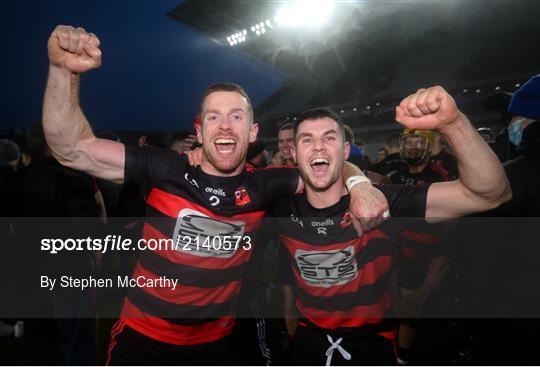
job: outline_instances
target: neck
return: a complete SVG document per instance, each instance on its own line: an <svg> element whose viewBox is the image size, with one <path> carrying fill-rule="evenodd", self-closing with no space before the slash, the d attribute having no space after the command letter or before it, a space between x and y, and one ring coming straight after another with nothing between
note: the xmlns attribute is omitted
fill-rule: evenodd
<svg viewBox="0 0 540 367"><path fill-rule="evenodd" d="M321 209L329 207L335 204L340 200L342 196L347 194L347 190L341 179L338 179L333 185L324 191L320 191L313 189L310 185L306 185L306 189L307 199L311 206L318 209Z"/></svg>
<svg viewBox="0 0 540 367"><path fill-rule="evenodd" d="M203 155L202 161L200 166L202 171L207 174L214 176L223 177L230 177L235 176L239 174L244 170L246 161L244 160L238 167L231 171L226 172L218 170L207 158Z"/></svg>
<svg viewBox="0 0 540 367"><path fill-rule="evenodd" d="M427 165L427 161L417 165L409 165L409 172L413 174L416 173L420 173L424 170Z"/></svg>

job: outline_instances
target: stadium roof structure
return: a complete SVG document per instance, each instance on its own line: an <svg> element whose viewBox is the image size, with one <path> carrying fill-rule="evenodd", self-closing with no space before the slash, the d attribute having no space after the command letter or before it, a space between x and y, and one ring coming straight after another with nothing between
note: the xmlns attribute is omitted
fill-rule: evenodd
<svg viewBox="0 0 540 367"><path fill-rule="evenodd" d="M345 121L378 121L377 126L384 129L387 119L392 120L393 106L404 97L421 87L439 84L461 99L461 104L470 107L470 113L482 114L480 110L474 112L472 102L501 90L509 90L540 71L540 23L537 18L540 13L540 1L359 1L335 2L330 22L315 29L277 27L275 13L282 2L234 0L208 1L187 0L169 12L168 16L201 32L224 47L233 47L255 61L269 65L288 76L288 81L269 98L256 107L255 113L257 120L276 124L286 118L291 118L307 108L323 105L331 106L342 113ZM259 24L267 31L256 35L253 26ZM231 35L236 35L239 42L234 44ZM263 130L268 137L274 132ZM374 114L381 117L374 120Z"/></svg>

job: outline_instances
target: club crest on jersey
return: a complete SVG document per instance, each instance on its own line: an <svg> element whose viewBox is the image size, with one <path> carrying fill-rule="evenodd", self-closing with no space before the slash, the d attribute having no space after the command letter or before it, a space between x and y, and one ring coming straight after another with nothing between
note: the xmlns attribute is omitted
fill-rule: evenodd
<svg viewBox="0 0 540 367"><path fill-rule="evenodd" d="M244 187L239 187L235 192L235 205L238 206L244 206L250 203L251 201L249 195Z"/></svg>
<svg viewBox="0 0 540 367"><path fill-rule="evenodd" d="M342 228L345 228L349 226L352 222L350 214L350 212L346 212L343 217L341 222L339 223Z"/></svg>

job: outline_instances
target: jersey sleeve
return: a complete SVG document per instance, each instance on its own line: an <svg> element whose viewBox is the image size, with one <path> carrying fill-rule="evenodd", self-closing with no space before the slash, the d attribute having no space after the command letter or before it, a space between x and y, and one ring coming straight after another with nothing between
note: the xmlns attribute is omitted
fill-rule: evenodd
<svg viewBox="0 0 540 367"><path fill-rule="evenodd" d="M427 194L430 184L424 184L426 185L415 186L393 185L381 185L376 187L381 190L388 200L390 211L392 217L416 217L425 218L427 203Z"/></svg>
<svg viewBox="0 0 540 367"><path fill-rule="evenodd" d="M276 168L270 168L259 171L260 176L258 177L263 181L264 187L264 198L269 205L274 204L282 197L295 194L299 181L299 174L297 169L293 167L280 167Z"/></svg>
<svg viewBox="0 0 540 367"><path fill-rule="evenodd" d="M177 152L166 149L151 147L126 147L125 156L124 181L127 183L136 183L140 184L142 194L146 197L148 192L160 181L167 177L173 168L178 169L184 169L187 157L179 155Z"/></svg>
<svg viewBox="0 0 540 367"><path fill-rule="evenodd" d="M390 238L394 240L406 229L417 224L419 222L426 226L425 216L427 201L427 194L430 184L417 186L393 185L382 185L377 187L386 197L388 201L391 215L391 219L380 226Z"/></svg>

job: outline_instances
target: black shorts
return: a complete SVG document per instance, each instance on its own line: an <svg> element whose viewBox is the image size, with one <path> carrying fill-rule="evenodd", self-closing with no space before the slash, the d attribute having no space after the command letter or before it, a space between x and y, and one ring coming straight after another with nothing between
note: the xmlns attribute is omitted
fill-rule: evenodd
<svg viewBox="0 0 540 367"><path fill-rule="evenodd" d="M354 332L341 335L337 334L310 326L299 326L296 332L293 342L293 363L296 365L326 365L328 357L327 352L331 351L331 355L330 365L393 365L397 364L395 354L394 341L383 337L375 333ZM339 343L339 347L332 348L332 344L338 344L339 338L343 338ZM344 355L350 354L351 359L347 360ZM332 343L328 337L331 337Z"/></svg>
<svg viewBox="0 0 540 367"><path fill-rule="evenodd" d="M108 353L107 365L230 365L231 363L227 338L208 343L183 346L165 343L156 340L139 333L126 325L119 322L113 326L111 333L111 340Z"/></svg>

